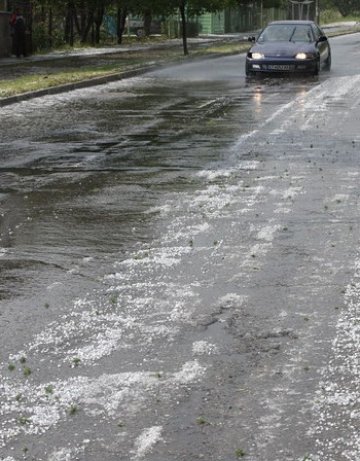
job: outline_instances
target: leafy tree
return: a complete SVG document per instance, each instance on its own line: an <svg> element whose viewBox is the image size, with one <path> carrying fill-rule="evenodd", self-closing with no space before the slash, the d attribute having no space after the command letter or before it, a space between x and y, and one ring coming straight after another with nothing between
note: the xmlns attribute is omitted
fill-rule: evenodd
<svg viewBox="0 0 360 461"><path fill-rule="evenodd" d="M188 54L187 30L189 18L203 13L220 11L228 7L234 7L246 4L253 4L261 0L32 0L34 15L34 25L39 31L37 37L42 44L47 42L49 46L53 45L55 36L59 37L62 33L63 41L73 46L76 39L84 42L100 43L100 32L105 14L112 14L116 18L117 30L117 42L121 44L125 29L126 19L130 14L142 17L144 22L144 30L146 35L150 35L150 25L154 16L170 17L178 13L181 19L181 29L183 50L184 54ZM274 6L278 3L287 0L263 0L262 6ZM354 4L360 0L321 0L325 1L337 1L345 5Z"/></svg>
<svg viewBox="0 0 360 461"><path fill-rule="evenodd" d="M334 4L338 9L342 16L347 16L351 14L359 14L360 10L360 1L358 0L334 0Z"/></svg>

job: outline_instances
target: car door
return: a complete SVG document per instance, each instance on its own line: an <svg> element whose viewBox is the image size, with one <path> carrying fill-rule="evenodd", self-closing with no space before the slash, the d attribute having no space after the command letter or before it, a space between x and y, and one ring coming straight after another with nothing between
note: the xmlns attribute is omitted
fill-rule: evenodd
<svg viewBox="0 0 360 461"><path fill-rule="evenodd" d="M319 51L320 57L320 64L322 65L328 57L330 53L330 49L328 41L325 35L321 29L318 26L314 25L312 27L314 34L316 42L316 45Z"/></svg>

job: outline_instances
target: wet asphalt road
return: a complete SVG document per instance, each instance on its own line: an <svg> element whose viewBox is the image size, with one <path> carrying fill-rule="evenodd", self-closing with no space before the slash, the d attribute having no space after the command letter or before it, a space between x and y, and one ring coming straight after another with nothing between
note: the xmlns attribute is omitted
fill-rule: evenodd
<svg viewBox="0 0 360 461"><path fill-rule="evenodd" d="M26 102L1 109L0 167L0 291L1 365L0 460L73 461L194 461L200 459L216 461L243 459L254 461L360 461L359 316L360 270L359 243L359 197L360 35L332 39L333 69L317 78L244 80L244 55L180 65L119 83Z"/></svg>

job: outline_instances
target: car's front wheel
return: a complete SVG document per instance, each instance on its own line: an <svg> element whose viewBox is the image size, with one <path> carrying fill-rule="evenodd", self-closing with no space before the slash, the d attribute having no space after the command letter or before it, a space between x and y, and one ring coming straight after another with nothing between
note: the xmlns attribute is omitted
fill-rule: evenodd
<svg viewBox="0 0 360 461"><path fill-rule="evenodd" d="M315 64L315 68L313 74L315 76L317 76L319 74L320 68L320 58L318 58Z"/></svg>
<svg viewBox="0 0 360 461"><path fill-rule="evenodd" d="M330 70L331 66L331 54L329 51L329 54L326 60L325 59L324 69L328 71Z"/></svg>
<svg viewBox="0 0 360 461"><path fill-rule="evenodd" d="M246 65L245 71L246 77L250 77L254 75L255 74L251 71L250 70L248 65Z"/></svg>

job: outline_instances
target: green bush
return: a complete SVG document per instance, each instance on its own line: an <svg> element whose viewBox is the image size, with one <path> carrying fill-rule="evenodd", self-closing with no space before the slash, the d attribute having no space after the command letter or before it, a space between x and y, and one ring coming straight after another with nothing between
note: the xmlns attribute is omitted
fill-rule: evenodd
<svg viewBox="0 0 360 461"><path fill-rule="evenodd" d="M62 48L65 44L64 38L62 30L58 28L54 28L52 40L48 34L47 25L42 22L34 23L32 34L32 47L34 52L44 52L53 49Z"/></svg>
<svg viewBox="0 0 360 461"><path fill-rule="evenodd" d="M320 24L327 24L329 23L343 21L344 19L338 10L334 9L325 9L327 10L320 11Z"/></svg>

